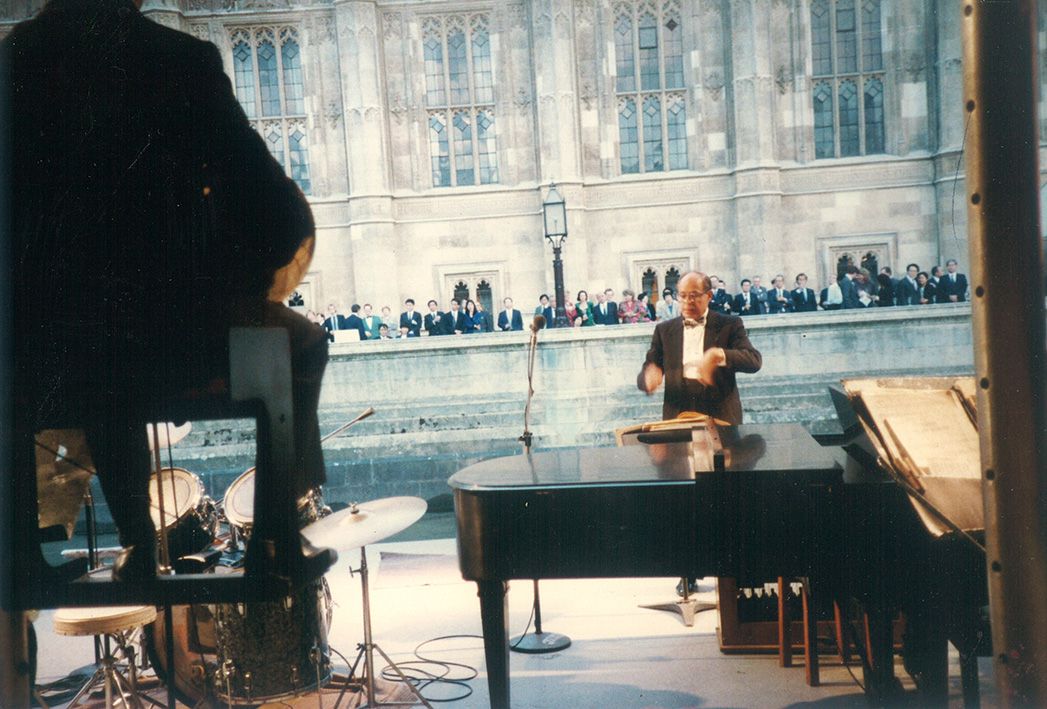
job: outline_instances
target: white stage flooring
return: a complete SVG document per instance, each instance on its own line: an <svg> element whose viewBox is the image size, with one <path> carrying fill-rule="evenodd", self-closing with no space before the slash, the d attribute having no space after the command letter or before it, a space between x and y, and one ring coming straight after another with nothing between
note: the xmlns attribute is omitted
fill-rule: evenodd
<svg viewBox="0 0 1047 709"><path fill-rule="evenodd" d="M820 688L805 685L802 653L791 668L779 668L777 655L725 656L718 650L715 609L698 614L694 627L685 627L678 615L638 607L674 599L676 579L644 579L551 580L540 583L543 630L569 635L573 645L563 652L545 655L510 654L512 706L517 709L575 707L638 709L819 707L824 709L868 706L860 687L861 666L843 667L835 656L822 655ZM429 685L422 692L431 699L446 699L472 693L458 701L435 705L464 709L489 707L476 585L462 581L447 559L416 566L390 563L383 578L381 552L456 555L454 539L378 544L368 548L374 641L395 661L409 668L418 646L432 639L420 652L430 659L459 663L476 668L480 675L462 685ZM335 606L329 645L352 661L362 640L362 603L359 576L349 572L359 567L359 552L343 552L328 577ZM61 637L52 632L52 612L44 611L36 623L39 645L39 684L47 683L93 661L92 639ZM510 632L514 637L526 628L531 611L532 583L512 582L509 597ZM982 708L996 707L990 660L980 660ZM950 660L950 707L962 707L958 659L954 651ZM713 579L700 581L700 598L715 600ZM454 667L451 677L462 677L463 669ZM909 682L898 661L897 674ZM336 671L345 667L335 655Z"/></svg>

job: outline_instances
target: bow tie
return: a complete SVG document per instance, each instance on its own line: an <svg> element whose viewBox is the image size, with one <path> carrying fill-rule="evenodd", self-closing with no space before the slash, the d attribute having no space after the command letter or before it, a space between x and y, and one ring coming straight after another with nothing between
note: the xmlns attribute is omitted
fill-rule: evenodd
<svg viewBox="0 0 1047 709"><path fill-rule="evenodd" d="M685 328L692 328L705 325L705 318L704 316L696 320L684 318L684 324Z"/></svg>

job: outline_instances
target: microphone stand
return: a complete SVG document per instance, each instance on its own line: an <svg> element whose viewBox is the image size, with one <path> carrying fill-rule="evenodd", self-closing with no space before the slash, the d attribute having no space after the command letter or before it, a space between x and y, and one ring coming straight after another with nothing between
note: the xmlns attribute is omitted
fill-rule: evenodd
<svg viewBox="0 0 1047 709"><path fill-rule="evenodd" d="M533 611L535 629L533 633L525 633L510 641L510 650L530 654L542 654L555 652L565 649L571 645L571 639L567 636L555 633L543 632L541 618L540 600L538 580L533 579L534 594ZM531 327L532 333L528 350L528 395L525 410L525 423L523 435L518 439L524 444L524 452L530 462L532 435L529 426L529 413L534 392L533 387L533 373L537 344L537 332L546 325L544 316L537 315Z"/></svg>

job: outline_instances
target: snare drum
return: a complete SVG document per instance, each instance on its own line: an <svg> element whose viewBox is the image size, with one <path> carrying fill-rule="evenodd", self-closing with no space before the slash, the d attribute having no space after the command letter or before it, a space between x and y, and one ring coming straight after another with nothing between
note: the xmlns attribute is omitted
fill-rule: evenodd
<svg viewBox="0 0 1047 709"><path fill-rule="evenodd" d="M255 469L244 473L232 483L226 493L223 502L224 513L230 524L245 540L249 540L253 526L253 507L255 492ZM317 488L308 492L298 500L297 506L300 529L330 514L332 510L324 504L321 493Z"/></svg>
<svg viewBox="0 0 1047 709"><path fill-rule="evenodd" d="M154 526L159 531L161 524L161 508L164 512L162 522L167 525L167 534L170 559L175 560L187 555L198 553L212 545L216 538L217 526L217 514L213 500L207 495L202 481L194 474L181 468L163 468L159 475L154 473L151 477L149 487L151 514ZM160 504L160 483L162 479L163 508Z"/></svg>

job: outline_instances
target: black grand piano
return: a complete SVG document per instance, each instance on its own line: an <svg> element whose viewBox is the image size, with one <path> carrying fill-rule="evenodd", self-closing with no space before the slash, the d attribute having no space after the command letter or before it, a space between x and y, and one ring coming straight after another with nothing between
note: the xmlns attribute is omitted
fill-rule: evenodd
<svg viewBox="0 0 1047 709"><path fill-rule="evenodd" d="M836 446L821 446L798 424L732 426L717 431L724 464L710 464L689 441L647 442L632 446L549 451L487 460L461 470L449 480L455 496L460 567L464 578L478 583L491 704L496 709L510 706L506 593L509 579L726 576L763 582L782 576L806 578L817 598L858 601L865 610L868 654L864 663L866 691L874 701L890 703L901 687L894 677L893 618L899 610L905 613L907 640L906 666L923 694L921 707L947 701L947 640L962 634L987 599L983 557L964 541L930 538L900 486Z"/></svg>

